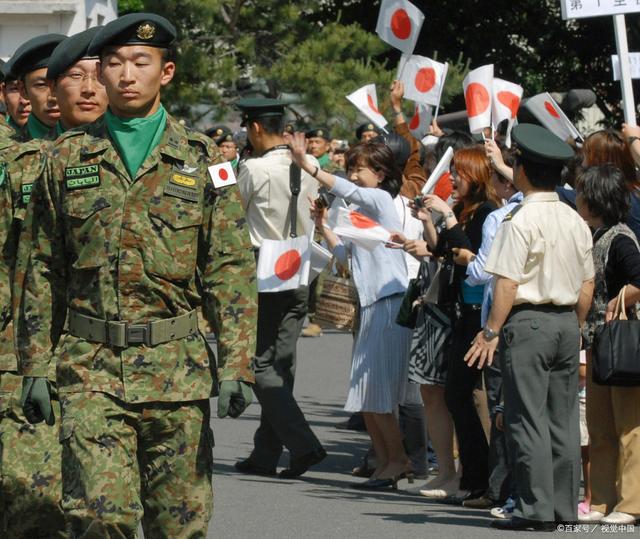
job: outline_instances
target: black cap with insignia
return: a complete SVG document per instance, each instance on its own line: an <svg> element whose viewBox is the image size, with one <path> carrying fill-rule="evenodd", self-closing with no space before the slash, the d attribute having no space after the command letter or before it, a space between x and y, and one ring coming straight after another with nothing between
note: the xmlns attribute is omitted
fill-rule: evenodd
<svg viewBox="0 0 640 539"><path fill-rule="evenodd" d="M356 129L356 137L359 141L361 139L363 134L370 131L375 133L380 136L381 132L376 125L370 122L366 123L362 124Z"/></svg>
<svg viewBox="0 0 640 539"><path fill-rule="evenodd" d="M68 37L61 34L44 34L31 39L24 43L19 47L11 58L7 65L9 70L16 78L20 78L31 72L48 66L51 54L58 44Z"/></svg>
<svg viewBox="0 0 640 539"><path fill-rule="evenodd" d="M328 141L332 140L329 129L325 127L316 127L309 129L306 133L306 138L313 138L317 137L322 138Z"/></svg>
<svg viewBox="0 0 640 539"><path fill-rule="evenodd" d="M572 147L548 130L538 125L532 124L518 124L512 131L512 139L515 144L515 150L516 154L526 160L538 163L552 165L560 165L574 156L574 151Z"/></svg>
<svg viewBox="0 0 640 539"><path fill-rule="evenodd" d="M205 134L214 140L217 145L219 145L224 142L234 142L233 134L231 130L226 126L222 125L215 125L205 131Z"/></svg>
<svg viewBox="0 0 640 539"><path fill-rule="evenodd" d="M268 98L245 98L236 102L235 106L240 110L242 115L241 122L241 126L246 126L248 121L272 117L280 117L284 116L284 109L289 103L278 99Z"/></svg>
<svg viewBox="0 0 640 539"><path fill-rule="evenodd" d="M168 48L172 46L177 36L176 30L172 23L162 16L151 13L130 13L110 22L101 29L89 44L88 54L92 56L99 56L103 48L111 46L142 45L161 48Z"/></svg>
<svg viewBox="0 0 640 539"><path fill-rule="evenodd" d="M97 56L92 56L88 54L88 49L91 42L95 36L103 27L97 26L71 36L59 43L53 51L49 61L47 75L48 79L55 80L69 68L81 59L97 59Z"/></svg>

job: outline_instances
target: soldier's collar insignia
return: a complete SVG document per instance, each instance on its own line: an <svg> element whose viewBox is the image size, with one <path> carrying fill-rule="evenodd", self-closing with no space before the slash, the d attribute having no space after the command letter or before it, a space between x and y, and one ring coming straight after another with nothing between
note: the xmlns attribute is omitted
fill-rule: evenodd
<svg viewBox="0 0 640 539"><path fill-rule="evenodd" d="M143 41L148 41L154 38L156 32L156 28L154 24L147 22L138 26L137 31L136 29L136 34L139 39Z"/></svg>

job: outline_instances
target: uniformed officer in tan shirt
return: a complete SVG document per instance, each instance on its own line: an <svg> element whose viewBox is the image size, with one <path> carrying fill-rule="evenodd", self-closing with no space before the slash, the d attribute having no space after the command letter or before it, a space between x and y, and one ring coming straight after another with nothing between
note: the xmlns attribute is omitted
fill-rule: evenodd
<svg viewBox="0 0 640 539"><path fill-rule="evenodd" d="M525 195L522 203L506 217L496 236L484 270L496 276L493 304L487 324L474 340L465 359L470 367L490 364L498 345L503 377L506 433L514 452L514 477L518 499L512 520L497 520L492 523L494 527L513 530L536 530L555 529L558 522L576 522L580 469L578 390L578 374L580 341L579 326L584 320L592 299L594 271L592 256L592 236L586 224L575 211L560 201L554 189L559 181L562 164L573 156L573 149L547 130L535 125L521 124L512 131L517 153L514 169L514 184Z"/></svg>
<svg viewBox="0 0 640 539"><path fill-rule="evenodd" d="M284 445L290 452L290 466L279 473L282 478L292 478L304 474L307 469L325 458L326 453L309 426L293 395L296 360L296 345L308 308L309 287L305 286L296 289L270 293L259 293L257 349L255 363L256 380L254 391L262 407L260 424L254 436L254 447L249 457L236 463L235 467L239 472L274 476ZM283 119L285 102L273 99L242 99L236 105L242 110L242 125L247 127L247 137L254 150L252 157L240 163L238 182L253 245L258 250L264 239L281 240L288 238L295 225L294 233L299 236L312 234L314 224L310 217L310 201L317 197L317 181L305 172L301 172L298 198L292 200L290 169L292 163L290 151L283 138ZM294 206L295 224L290 220Z"/></svg>

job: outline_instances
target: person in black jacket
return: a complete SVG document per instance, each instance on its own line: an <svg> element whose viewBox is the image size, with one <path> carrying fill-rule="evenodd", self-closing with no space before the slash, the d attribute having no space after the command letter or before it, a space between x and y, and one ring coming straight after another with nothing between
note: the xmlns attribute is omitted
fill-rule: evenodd
<svg viewBox="0 0 640 539"><path fill-rule="evenodd" d="M455 425L463 471L458 490L451 498L450 502L457 503L482 496L488 487L488 443L473 398L473 391L479 384L482 371L468 368L463 359L469 344L481 327L481 308L484 286L469 286L466 282L466 266L471 259L454 258L453 249L462 248L469 251L472 258L479 250L482 239L482 227L487 216L501 204L491 183L492 167L482 147L460 149L454 154L452 171L454 207L450 207L436 195L426 195L424 200L425 208L442 213L445 225L440 233L428 222L425 231L427 241L434 254L445 258L444 268L448 267L452 270L451 285L445 289L448 297L441 297L441 302L456 304L460 312L460 316L454 327L445 390L445 399Z"/></svg>

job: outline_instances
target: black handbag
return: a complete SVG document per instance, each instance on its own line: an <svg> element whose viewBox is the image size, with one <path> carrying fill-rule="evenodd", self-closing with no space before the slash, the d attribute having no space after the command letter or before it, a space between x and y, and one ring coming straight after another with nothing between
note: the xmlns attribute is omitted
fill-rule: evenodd
<svg viewBox="0 0 640 539"><path fill-rule="evenodd" d="M420 295L420 278L416 278L410 280L397 315L396 318L396 324L397 324L410 329L415 329L418 313L416 302Z"/></svg>
<svg viewBox="0 0 640 539"><path fill-rule="evenodd" d="M599 385L614 386L640 386L640 320L634 319L628 320L625 309L625 287L623 287L617 298L613 319L603 325L596 328L594 337L592 373L593 381Z"/></svg>

